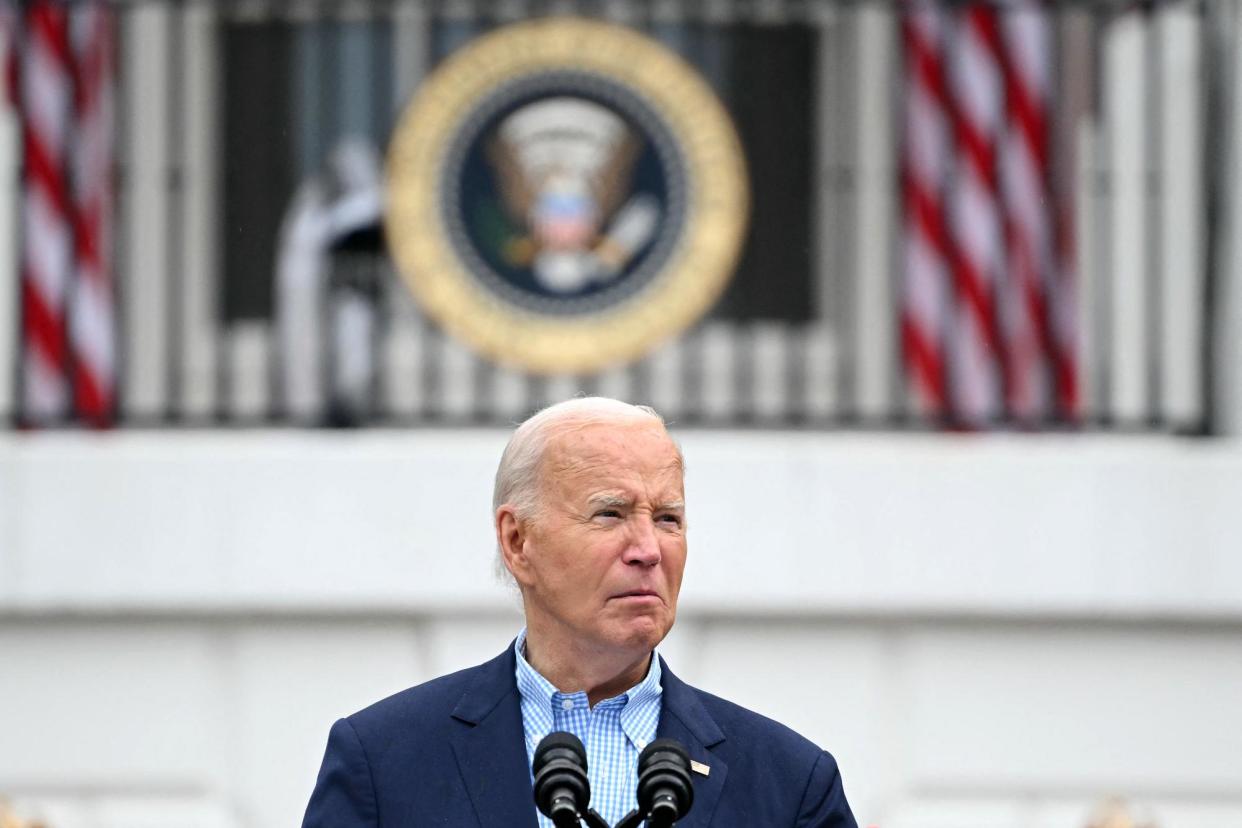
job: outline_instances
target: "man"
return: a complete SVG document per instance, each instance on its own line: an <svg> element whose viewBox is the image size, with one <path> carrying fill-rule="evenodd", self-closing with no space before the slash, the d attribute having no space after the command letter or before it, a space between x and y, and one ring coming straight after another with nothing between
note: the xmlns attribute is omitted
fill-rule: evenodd
<svg viewBox="0 0 1242 828"><path fill-rule="evenodd" d="M500 561L521 592L527 626L512 645L490 662L414 687L335 724L303 828L401 828L426 825L531 828L552 824L534 810L530 767L535 746L551 730L573 731L587 748L593 808L614 825L635 805L637 760L642 747L659 736L682 741L693 761L694 804L679 826L737 826L751 828L856 828L833 757L787 728L681 682L653 651L673 625L687 550L682 455L654 411L613 400L586 397L554 405L521 424L506 447L497 472L493 506Z"/></svg>

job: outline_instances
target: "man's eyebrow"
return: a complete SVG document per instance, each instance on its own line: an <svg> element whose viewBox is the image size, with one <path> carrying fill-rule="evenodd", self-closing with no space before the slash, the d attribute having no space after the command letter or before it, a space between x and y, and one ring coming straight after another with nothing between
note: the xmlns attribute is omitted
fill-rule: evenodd
<svg viewBox="0 0 1242 828"><path fill-rule="evenodd" d="M633 498L615 493L599 493L589 497L587 502L591 507L625 508L632 506ZM684 502L680 500L659 503L654 506L656 511L667 511L683 512L685 508Z"/></svg>
<svg viewBox="0 0 1242 828"><path fill-rule="evenodd" d="M624 507L631 504L631 499L627 497L613 493L602 493L593 495L588 498L588 503L594 506L617 507Z"/></svg>

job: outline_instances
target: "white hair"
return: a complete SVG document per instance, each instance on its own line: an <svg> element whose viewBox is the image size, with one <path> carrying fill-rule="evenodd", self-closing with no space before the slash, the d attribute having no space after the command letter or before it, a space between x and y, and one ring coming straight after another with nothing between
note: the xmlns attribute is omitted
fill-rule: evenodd
<svg viewBox="0 0 1242 828"><path fill-rule="evenodd" d="M492 508L493 517L502 504L512 506L518 519L527 520L538 513L542 488L540 474L544 453L553 434L566 428L647 420L667 432L664 420L653 408L604 397L580 397L556 403L539 411L520 424L511 437L503 453L495 475ZM511 578L498 545L495 564L496 574L502 578ZM674 442L679 458L682 453Z"/></svg>

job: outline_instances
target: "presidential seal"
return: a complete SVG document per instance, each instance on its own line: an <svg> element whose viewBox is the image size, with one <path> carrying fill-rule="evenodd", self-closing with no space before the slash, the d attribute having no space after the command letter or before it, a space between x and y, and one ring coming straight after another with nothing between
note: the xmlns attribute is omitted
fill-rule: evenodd
<svg viewBox="0 0 1242 828"><path fill-rule="evenodd" d="M740 142L720 101L694 69L659 43L624 27L576 18L553 17L512 25L475 40L441 64L400 118L389 153L385 232L398 268L424 310L450 332L491 358L540 373L584 373L637 357L699 319L720 295L735 267L747 219L749 197Z"/></svg>

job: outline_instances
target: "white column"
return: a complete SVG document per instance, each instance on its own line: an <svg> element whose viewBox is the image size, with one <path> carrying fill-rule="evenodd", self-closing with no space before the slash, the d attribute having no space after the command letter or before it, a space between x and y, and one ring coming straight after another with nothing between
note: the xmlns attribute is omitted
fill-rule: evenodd
<svg viewBox="0 0 1242 828"><path fill-rule="evenodd" d="M1068 269L1072 295L1069 307L1063 310L1069 317L1064 324L1072 331L1073 340L1066 338L1076 359L1080 398L1078 415L1089 422L1098 418L1103 404L1100 369L1099 313L1107 308L1099 296L1101 266L1104 259L1106 199L1101 196L1100 175L1097 164L1100 125L1091 101L1092 90L1081 80L1094 74L1094 13L1088 8L1066 8L1059 14L1056 35L1060 44L1058 76L1055 88L1055 107L1056 153L1061 157L1053 172L1057 176L1056 197L1069 200L1074 224L1072 229L1073 261L1060 263Z"/></svg>
<svg viewBox="0 0 1242 828"><path fill-rule="evenodd" d="M1160 251L1161 415L1172 426L1197 424L1203 414L1203 379L1206 371L1201 344L1204 330L1205 288L1205 215L1203 197L1203 97L1200 10L1183 5L1170 5L1157 11L1156 30L1160 45L1160 134L1161 206Z"/></svg>
<svg viewBox="0 0 1242 828"><path fill-rule="evenodd" d="M394 99L392 103L395 111L403 110L426 74L430 60L430 49L429 16L426 3L415 0L400 0L392 6Z"/></svg>
<svg viewBox="0 0 1242 828"><path fill-rule="evenodd" d="M1102 332L1109 299L1104 290L1108 283L1103 277L1107 273L1106 226L1103 219L1107 214L1108 197L1100 192L1099 182L1102 174L1098 162L1099 135L1094 120L1080 124L1077 134L1075 212L1074 236L1077 241L1077 315L1075 323L1081 392L1081 414L1088 422L1100 416L1107 408L1103 387L1104 362Z"/></svg>
<svg viewBox="0 0 1242 828"><path fill-rule="evenodd" d="M9 95L0 95L0 428L3 428L2 420L13 413L15 401L13 395L18 354L16 347L20 333L18 250L18 211L20 187L21 143L16 113L11 107ZM8 39L0 36L0 67L8 66L10 56Z"/></svg>
<svg viewBox="0 0 1242 828"><path fill-rule="evenodd" d="M216 407L218 346L220 333L218 222L219 200L219 66L215 33L218 22L217 6L212 3L193 3L185 5L180 23L182 27L183 67L182 105L185 113L183 155L181 160L183 196L180 303L180 369L182 378L177 406L182 415L192 420L210 418Z"/></svg>
<svg viewBox="0 0 1242 828"><path fill-rule="evenodd" d="M1104 102L1107 157L1111 161L1110 216L1110 283L1111 339L1109 348L1110 412L1119 423L1136 423L1148 417L1150 394L1148 348L1149 343L1148 250L1148 175L1147 44L1146 16L1140 12L1127 12L1118 16L1107 31L1104 48Z"/></svg>
<svg viewBox="0 0 1242 828"><path fill-rule="evenodd" d="M492 373L488 401L488 413L497 419L506 422L515 422L524 416L533 403L530 392L530 381L526 374L498 363Z"/></svg>
<svg viewBox="0 0 1242 828"><path fill-rule="evenodd" d="M459 419L467 417L473 412L475 403L474 377L478 366L478 357L452 335L443 334L437 337L440 346L438 350L440 389L439 400L433 401L442 415L450 419Z"/></svg>
<svg viewBox="0 0 1242 828"><path fill-rule="evenodd" d="M893 110L889 92L894 82L892 67L896 64L894 20L891 10L880 4L864 4L856 13L858 40L858 123L856 169L858 186L855 248L857 255L854 313L854 342L857 412L864 418L881 418L892 413L897 334L895 297L892 288L892 248L895 205L894 135Z"/></svg>
<svg viewBox="0 0 1242 828"><path fill-rule="evenodd" d="M629 364L621 364L608 369L599 375L597 385L598 393L602 396L623 400L630 401L633 391L632 373Z"/></svg>
<svg viewBox="0 0 1242 828"><path fill-rule="evenodd" d="M817 125L814 262L817 303L815 317L807 327L803 341L805 361L805 392L795 405L805 408L809 417L826 418L836 413L838 404L836 350L822 347L833 338L833 329L849 318L845 306L851 295L849 280L853 275L847 261L854 192L844 173L852 167L854 150L849 139L852 129L853 100L851 79L853 51L850 46L854 13L843 13L833 5L817 5L814 20L818 33L816 76L817 99L815 104Z"/></svg>
<svg viewBox="0 0 1242 828"><path fill-rule="evenodd" d="M804 386L801 407L809 418L819 420L831 419L839 410L839 356L837 344L837 332L826 324L813 324L806 327L803 338Z"/></svg>
<svg viewBox="0 0 1242 828"><path fill-rule="evenodd" d="M572 375L556 375L547 378L543 388L544 396L540 406L546 406L572 398L583 393L582 383L579 377Z"/></svg>
<svg viewBox="0 0 1242 828"><path fill-rule="evenodd" d="M125 113L122 150L125 166L123 215L124 253L119 289L123 300L123 360L121 365L124 392L121 402L124 416L141 419L161 416L168 403L168 369L170 352L168 287L170 278L168 245L170 205L169 189L170 149L170 6L161 2L128 6L124 15L122 52Z"/></svg>
<svg viewBox="0 0 1242 828"><path fill-rule="evenodd" d="M683 353L686 345L679 337L665 343L645 361L648 368L650 404L665 417L669 419L678 419L685 407L685 385Z"/></svg>
<svg viewBox="0 0 1242 828"><path fill-rule="evenodd" d="M403 281L403 276L392 270L388 298L389 318L380 353L383 396L381 403L384 413L400 417L413 417L426 403L424 396L423 365L428 357L426 323ZM426 74L431 60L430 21L426 3L416 0L401 0L393 6L393 111L399 115L409 104Z"/></svg>
<svg viewBox="0 0 1242 828"><path fill-rule="evenodd" d="M492 367L487 400L487 413L489 417L499 418L506 421L512 420L524 414L533 403L532 385L530 377L522 371L502 363L494 363Z"/></svg>
<svg viewBox="0 0 1242 828"><path fill-rule="evenodd" d="M752 327L751 348L753 367L752 379L753 387L753 413L759 421L772 421L782 419L788 415L790 404L790 360L791 350L789 341L791 329L786 323L758 322Z"/></svg>
<svg viewBox="0 0 1242 828"><path fill-rule="evenodd" d="M227 402L230 415L237 420L244 422L262 420L270 409L271 355L271 327L267 321L247 321L234 322L228 329L226 344L228 364L229 390Z"/></svg>
<svg viewBox="0 0 1242 828"><path fill-rule="evenodd" d="M380 351L382 394L380 404L383 414L398 417L412 418L425 403L424 394L423 367L427 358L424 322L394 265L389 271L389 284L385 287L389 316Z"/></svg>
<svg viewBox="0 0 1242 828"><path fill-rule="evenodd" d="M1236 8L1230 6L1217 17L1229 30L1221 36L1221 50L1216 57L1229 65L1220 66L1229 83L1222 93L1228 100L1227 110L1230 114L1226 138L1222 142L1222 175L1227 175L1225 220L1217 240L1218 250L1217 292L1214 349L1217 354L1214 376L1217 392L1215 416L1219 432L1233 436L1242 435L1242 165L1237 140L1242 134L1242 89L1238 89L1238 79L1242 78L1242 21Z"/></svg>
<svg viewBox="0 0 1242 828"><path fill-rule="evenodd" d="M702 409L704 418L708 420L726 420L736 415L738 407L736 391L736 345L737 329L733 324L725 322L709 322L703 326L701 337L701 363Z"/></svg>

